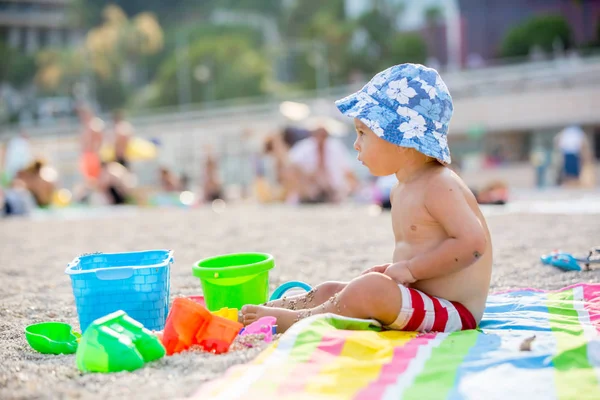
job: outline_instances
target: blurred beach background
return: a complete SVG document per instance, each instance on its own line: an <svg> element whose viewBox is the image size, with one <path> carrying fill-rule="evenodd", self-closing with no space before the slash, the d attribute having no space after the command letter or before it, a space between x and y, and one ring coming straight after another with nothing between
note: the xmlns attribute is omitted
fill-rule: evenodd
<svg viewBox="0 0 600 400"><path fill-rule="evenodd" d="M456 108L449 135L454 167L485 203L510 201L510 194L523 190L561 187L594 189L599 183L597 159L600 155L600 53L600 2L591 0L522 1L330 1L257 1L214 0L201 3L183 0L166 3L160 1L0 0L0 137L5 197L15 198L15 189L24 187L34 194L34 206L17 204L16 211L26 213L38 207L93 206L121 203L150 205L165 204L191 206L213 201L304 202L356 202L382 204L389 190L390 180L371 178L355 159L351 121L341 117L332 102L359 89L374 73L397 63L417 62L439 69L453 96ZM311 161L293 152L296 144L320 129L344 149L339 151L348 172L340 178L328 170L336 196L305 195L303 173L312 169Z"/></svg>

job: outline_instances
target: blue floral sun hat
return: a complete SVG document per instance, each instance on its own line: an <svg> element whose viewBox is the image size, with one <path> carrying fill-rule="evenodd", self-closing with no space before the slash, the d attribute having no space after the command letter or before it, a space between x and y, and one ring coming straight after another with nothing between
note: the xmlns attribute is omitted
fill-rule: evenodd
<svg viewBox="0 0 600 400"><path fill-rule="evenodd" d="M417 64L401 64L389 68L375 75L360 91L335 102L338 109L346 116L357 118L367 125L373 132L386 141L399 146L413 148L426 155L435 158L443 164L451 164L451 159L447 139L448 127L453 111L452 99L445 84L436 70Z"/></svg>

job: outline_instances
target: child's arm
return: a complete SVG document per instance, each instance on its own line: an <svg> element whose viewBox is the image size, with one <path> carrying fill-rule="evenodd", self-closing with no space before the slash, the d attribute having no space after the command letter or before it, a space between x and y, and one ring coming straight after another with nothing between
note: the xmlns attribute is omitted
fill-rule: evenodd
<svg viewBox="0 0 600 400"><path fill-rule="evenodd" d="M469 206L458 183L450 176L442 174L429 186L425 195L425 206L430 214L445 230L448 236L437 248L429 252L418 255L407 261L403 261L392 265L386 270L385 274L402 283L411 283L418 280L428 279L458 271L471 265L484 254L487 242L484 229L476 215Z"/></svg>

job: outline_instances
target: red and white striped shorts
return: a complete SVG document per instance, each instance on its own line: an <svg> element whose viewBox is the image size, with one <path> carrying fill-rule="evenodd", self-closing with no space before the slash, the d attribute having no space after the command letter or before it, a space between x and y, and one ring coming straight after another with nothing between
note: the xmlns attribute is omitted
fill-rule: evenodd
<svg viewBox="0 0 600 400"><path fill-rule="evenodd" d="M418 290L412 288L408 288L402 285L398 285L400 289L402 297L402 307L396 320L386 328L394 330L425 332L451 332L471 329L475 329L477 325L475 319L469 310L460 303L454 302L428 295Z"/></svg>

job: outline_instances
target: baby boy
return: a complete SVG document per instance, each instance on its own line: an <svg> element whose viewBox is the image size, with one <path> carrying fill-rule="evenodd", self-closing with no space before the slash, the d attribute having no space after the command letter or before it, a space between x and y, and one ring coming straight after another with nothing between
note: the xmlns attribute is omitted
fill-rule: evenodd
<svg viewBox="0 0 600 400"><path fill-rule="evenodd" d="M247 305L242 309L241 320L246 325L264 316L277 317L279 331L283 332L300 319L320 313L332 313L355 318L376 319L387 329L426 332L449 332L476 328L482 317L489 288L492 265L492 246L489 230L475 198L463 181L447 166L451 161L447 139L448 127L453 111L452 99L444 82L435 70L417 64L401 64L380 72L358 92L336 102L338 109L345 115L353 118L357 136L354 146L359 159L375 177L395 174L398 182L391 192L392 220L395 243L392 262L371 267L349 282L324 282L306 294L274 301L261 306Z"/></svg>

